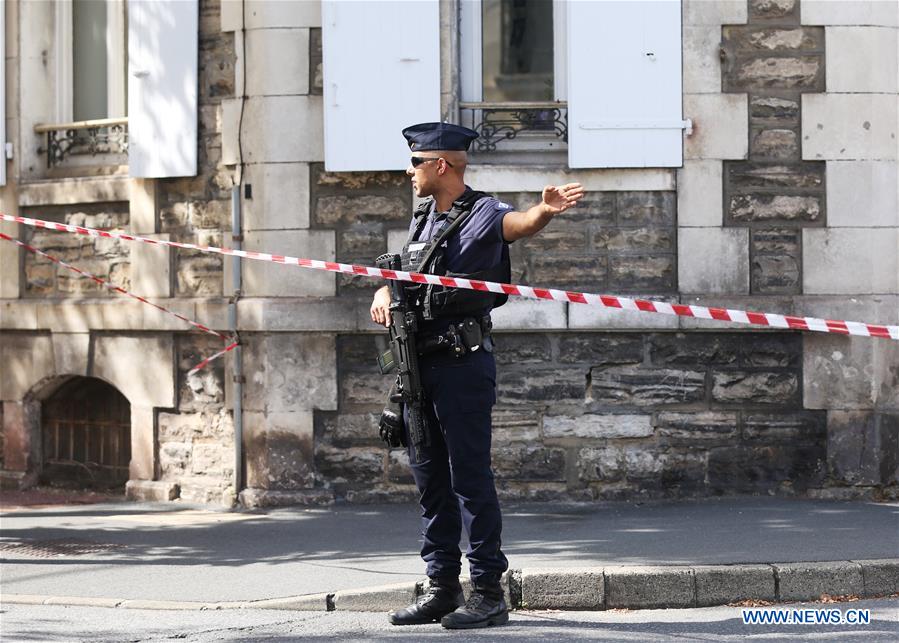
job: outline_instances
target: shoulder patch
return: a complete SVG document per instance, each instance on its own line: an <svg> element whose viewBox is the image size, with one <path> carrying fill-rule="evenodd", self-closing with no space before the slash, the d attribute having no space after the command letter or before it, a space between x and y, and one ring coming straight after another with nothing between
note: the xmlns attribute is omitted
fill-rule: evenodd
<svg viewBox="0 0 899 643"><path fill-rule="evenodd" d="M513 207L512 206L504 202L498 201L497 203L497 207L503 209L510 209Z"/></svg>

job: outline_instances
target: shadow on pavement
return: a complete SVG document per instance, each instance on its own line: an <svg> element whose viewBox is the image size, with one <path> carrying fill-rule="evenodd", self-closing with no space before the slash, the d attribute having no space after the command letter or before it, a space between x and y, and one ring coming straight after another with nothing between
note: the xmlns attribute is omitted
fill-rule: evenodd
<svg viewBox="0 0 899 643"><path fill-rule="evenodd" d="M862 559L895 557L899 547L899 507L893 504L847 503L761 498L739 498L704 501L637 504L613 503L566 505L507 505L504 510L504 548L514 568L542 562L563 566L613 564L711 564ZM409 505L346 506L308 509L278 509L265 512L211 511L200 508L166 505L100 505L4 513L4 526L0 540L0 555L17 565L53 566L102 564L187 565L240 566L250 564L277 564L285 561L358 562L413 555L418 551L417 508ZM100 557L79 556L46 558L15 555L16 544L41 543L74 539L114 546Z"/></svg>

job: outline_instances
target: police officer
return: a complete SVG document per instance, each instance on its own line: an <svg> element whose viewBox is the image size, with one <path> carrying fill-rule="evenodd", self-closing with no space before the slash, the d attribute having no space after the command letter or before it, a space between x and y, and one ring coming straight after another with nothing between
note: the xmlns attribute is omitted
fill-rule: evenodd
<svg viewBox="0 0 899 643"><path fill-rule="evenodd" d="M509 565L501 549L501 515L491 468L491 410L495 400L495 365L490 337L489 310L506 299L483 293L434 287L413 292L423 313L419 329L419 345L429 338L442 337L467 323L480 325L481 345L465 347L463 356L452 350L439 350L419 356L419 365L430 431L430 444L410 449L410 465L420 495L423 543L421 555L427 566L429 589L414 605L388 613L390 622L397 625L437 622L450 629L476 628L507 623L508 612L499 580ZM521 212L487 194L475 192L464 183L468 147L479 135L471 129L445 123L421 123L402 130L412 154L407 171L416 195L426 199L416 211L402 256L404 269L508 282L510 271L508 243L536 234L558 214L575 205L585 192L579 183L544 187L541 203ZM469 539L468 558L473 590L466 603L460 586L461 556L459 545L463 526ZM385 286L376 292L370 311L373 322L389 326L390 291ZM444 237L425 266L416 265L440 234ZM447 221L463 216L463 222L447 237Z"/></svg>

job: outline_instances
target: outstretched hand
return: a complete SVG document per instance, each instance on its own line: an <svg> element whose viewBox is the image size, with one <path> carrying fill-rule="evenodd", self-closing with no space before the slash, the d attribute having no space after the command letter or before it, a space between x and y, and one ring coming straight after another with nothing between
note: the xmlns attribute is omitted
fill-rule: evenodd
<svg viewBox="0 0 899 643"><path fill-rule="evenodd" d="M542 201L549 214L555 215L565 211L576 204L578 200L584 196L585 192L583 186L579 183L570 183L558 187L550 185L544 188L542 194Z"/></svg>

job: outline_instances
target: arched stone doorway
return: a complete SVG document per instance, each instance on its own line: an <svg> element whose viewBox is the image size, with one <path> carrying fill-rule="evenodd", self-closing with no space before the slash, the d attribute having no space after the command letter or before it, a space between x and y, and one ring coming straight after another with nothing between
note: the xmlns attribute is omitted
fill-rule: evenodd
<svg viewBox="0 0 899 643"><path fill-rule="evenodd" d="M40 481L46 484L87 486L94 488L123 488L129 477L129 465L131 458L131 406L127 398L113 386L98 378L78 376L67 380L42 402L40 415L41 435L41 464Z"/></svg>

